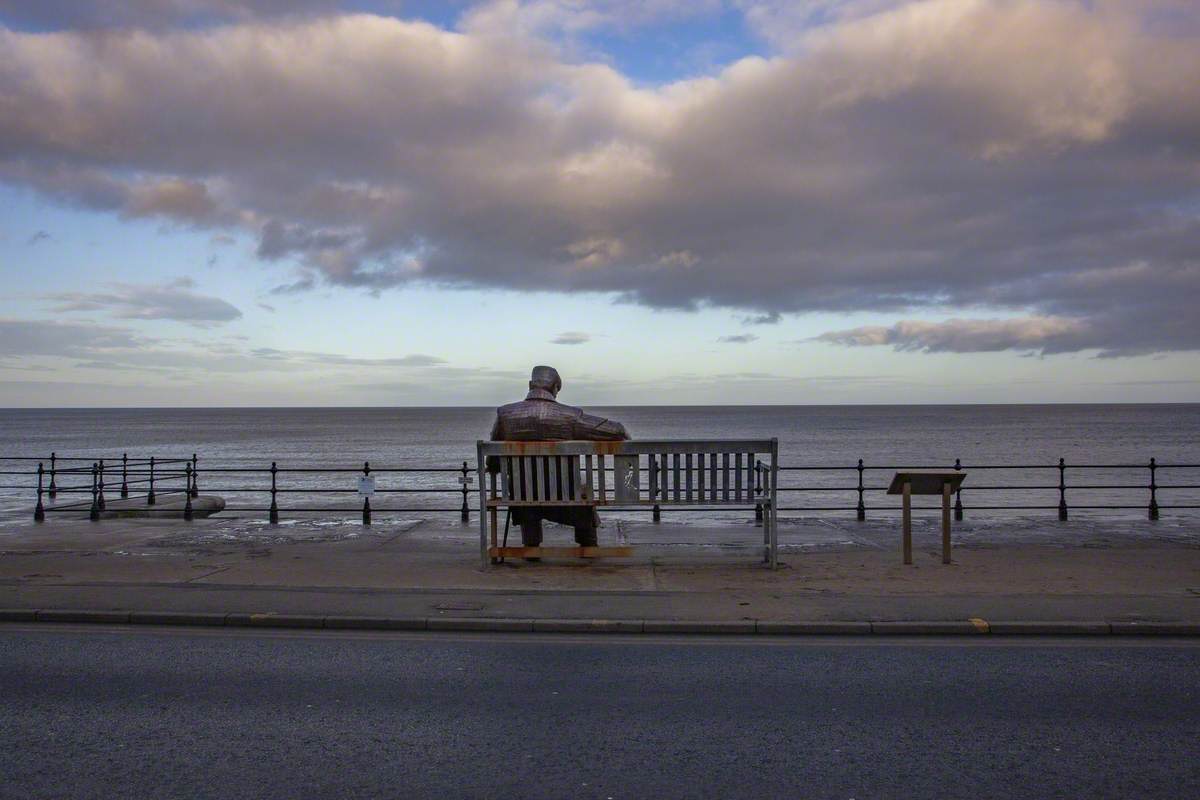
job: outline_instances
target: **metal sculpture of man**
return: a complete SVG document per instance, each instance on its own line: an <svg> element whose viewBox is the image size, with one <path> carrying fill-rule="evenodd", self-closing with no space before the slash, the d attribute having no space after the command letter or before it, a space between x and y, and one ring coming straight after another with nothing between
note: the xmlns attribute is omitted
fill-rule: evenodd
<svg viewBox="0 0 1200 800"><path fill-rule="evenodd" d="M491 441L545 441L578 440L621 441L629 438L624 426L615 421L587 414L578 408L559 403L556 398L563 384L557 370L548 366L535 366L533 370L525 400L500 407L490 435ZM521 527L523 545L529 547L541 546L542 538L542 521L547 520L575 527L575 541L582 546L597 546L598 516L592 507L550 506L546 507L512 509L512 521Z"/></svg>

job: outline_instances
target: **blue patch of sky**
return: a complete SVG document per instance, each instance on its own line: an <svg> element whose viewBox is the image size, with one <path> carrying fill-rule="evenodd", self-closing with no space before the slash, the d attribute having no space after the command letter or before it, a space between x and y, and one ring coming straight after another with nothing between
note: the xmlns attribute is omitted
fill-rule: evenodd
<svg viewBox="0 0 1200 800"><path fill-rule="evenodd" d="M747 26L741 13L734 9L723 7L712 11L679 18L667 18L645 25L597 29L583 34L581 40L587 57L604 60L636 84L652 86L700 75L709 75L744 57L767 54L766 46Z"/></svg>

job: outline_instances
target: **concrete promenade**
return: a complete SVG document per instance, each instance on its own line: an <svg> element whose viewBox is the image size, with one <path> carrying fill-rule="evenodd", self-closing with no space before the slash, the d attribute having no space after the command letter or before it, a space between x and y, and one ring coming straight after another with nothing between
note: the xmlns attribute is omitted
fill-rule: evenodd
<svg viewBox="0 0 1200 800"><path fill-rule="evenodd" d="M784 524L781 534L782 569L772 572L757 563L761 530L743 522L699 525L609 520L601 538L636 545L634 559L534 564L516 560L484 571L478 567L477 527L432 514L428 519L389 520L370 526L324 520L269 526L247 519L58 521L0 526L0 606L6 619L83 619L71 612L107 612L111 621L328 626L375 626L432 629L603 630L643 632L784 633L797 632L1200 633L1200 545L1184 527L1166 535L1096 535L1083 521L1054 536L1028 536L1006 543L999 529L964 529L956 538L953 565L941 565L936 534L918 527L915 565L901 565L898 535L884 520L848 537L844 528ZM565 529L547 526L548 545L569 540Z"/></svg>

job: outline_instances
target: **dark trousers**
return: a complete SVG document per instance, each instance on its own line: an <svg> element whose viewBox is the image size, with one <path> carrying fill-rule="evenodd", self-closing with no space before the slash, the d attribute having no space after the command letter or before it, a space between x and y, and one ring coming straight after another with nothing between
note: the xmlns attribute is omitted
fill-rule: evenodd
<svg viewBox="0 0 1200 800"><path fill-rule="evenodd" d="M541 545L543 537L542 522L546 520L574 527L576 542L581 546L597 546L596 528L598 521L594 508L586 506L550 506L535 508L513 508L511 520L521 528L523 546L536 547Z"/></svg>

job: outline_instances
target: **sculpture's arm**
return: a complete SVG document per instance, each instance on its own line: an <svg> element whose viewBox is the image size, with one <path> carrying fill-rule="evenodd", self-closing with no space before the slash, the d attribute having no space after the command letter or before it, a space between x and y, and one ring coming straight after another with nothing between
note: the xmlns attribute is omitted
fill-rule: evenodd
<svg viewBox="0 0 1200 800"><path fill-rule="evenodd" d="M622 441L630 438L625 428L620 422L583 413L574 420L572 438L579 440Z"/></svg>

